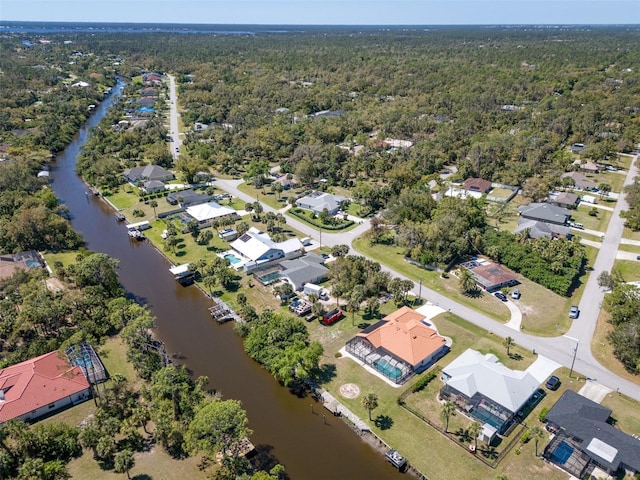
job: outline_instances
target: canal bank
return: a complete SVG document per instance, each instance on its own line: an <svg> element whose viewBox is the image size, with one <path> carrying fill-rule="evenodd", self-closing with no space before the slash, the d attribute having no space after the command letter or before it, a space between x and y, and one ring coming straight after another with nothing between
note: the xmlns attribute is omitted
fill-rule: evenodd
<svg viewBox="0 0 640 480"><path fill-rule="evenodd" d="M369 444L362 440L338 418L315 415L309 412L309 402L316 402L311 398L300 398L277 384L273 377L245 354L241 340L234 332L232 324L218 325L211 320L208 309L212 304L198 289L180 286L169 273L170 262L148 243L131 240L124 225L117 222L109 205L98 197L86 195L87 186L75 173L75 160L88 137L90 129L98 124L122 90L120 83L98 108L67 149L58 156L51 169L52 187L57 197L68 207L74 228L82 233L90 250L106 253L120 261L119 274L124 287L136 301L148 305L157 319L157 336L180 363L185 363L195 376L208 376L211 387L221 393L223 397L240 399L248 414L250 426L255 432L251 439L259 450L285 466L292 479L319 480L338 478L359 479L391 479L402 477Z"/></svg>

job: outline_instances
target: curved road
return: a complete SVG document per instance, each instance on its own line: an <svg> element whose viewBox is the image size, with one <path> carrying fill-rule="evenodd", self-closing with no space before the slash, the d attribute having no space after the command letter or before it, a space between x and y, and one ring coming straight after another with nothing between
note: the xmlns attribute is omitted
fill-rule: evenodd
<svg viewBox="0 0 640 480"><path fill-rule="evenodd" d="M620 212L629 208L622 194L618 200L593 268L580 302L580 317L574 321L568 333L560 337L546 338L525 334L456 302L424 286L419 287L414 284L413 293L417 296L420 292L433 303L478 326L501 337L511 336L518 344L567 367L572 367L576 371L588 378L640 401L640 385L633 383L614 374L598 363L591 353L590 344L596 325L604 293L597 283L597 276L602 271L611 271L623 233L624 221L620 216ZM294 218L288 217L287 223L305 235L327 246L342 244L351 245L352 241L369 229L369 222L365 221L349 232L320 234L315 228ZM217 179L216 184L222 189L246 202L255 202L254 198L240 191L237 187L243 180L229 180ZM173 102L171 110L171 124L177 125L177 100L175 92L175 81L170 77L171 97ZM625 186L632 183L635 177L640 175L637 164L639 155L635 155L624 182ZM394 276L406 279L408 278L382 264L382 269L389 272ZM278 212L267 205L263 205L265 211ZM177 127L174 131L177 136Z"/></svg>

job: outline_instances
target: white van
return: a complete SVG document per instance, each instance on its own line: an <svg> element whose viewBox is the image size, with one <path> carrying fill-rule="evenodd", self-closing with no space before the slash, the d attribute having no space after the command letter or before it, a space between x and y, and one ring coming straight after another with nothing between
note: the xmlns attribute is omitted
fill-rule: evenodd
<svg viewBox="0 0 640 480"><path fill-rule="evenodd" d="M574 228L583 230L584 228L583 224L579 223L575 223L572 225L573 227Z"/></svg>

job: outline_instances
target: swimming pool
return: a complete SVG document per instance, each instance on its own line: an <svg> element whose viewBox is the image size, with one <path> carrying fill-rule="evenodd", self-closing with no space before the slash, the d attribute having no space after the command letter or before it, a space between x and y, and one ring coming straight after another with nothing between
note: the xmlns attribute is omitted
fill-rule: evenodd
<svg viewBox="0 0 640 480"><path fill-rule="evenodd" d="M402 370L394 366L390 363L384 358L380 358L374 362L374 367L384 375L391 379L396 380L402 376Z"/></svg>
<svg viewBox="0 0 640 480"><path fill-rule="evenodd" d="M231 253L228 253L223 256L224 259L229 260L229 262L233 265L240 263L242 261L241 258L238 257Z"/></svg>
<svg viewBox="0 0 640 480"><path fill-rule="evenodd" d="M552 461L560 465L564 465L574 452L574 448L567 443L563 439L558 445L551 455Z"/></svg>
<svg viewBox="0 0 640 480"><path fill-rule="evenodd" d="M272 272L260 277L259 276L259 281L265 285L269 283L282 277L282 274L279 272Z"/></svg>

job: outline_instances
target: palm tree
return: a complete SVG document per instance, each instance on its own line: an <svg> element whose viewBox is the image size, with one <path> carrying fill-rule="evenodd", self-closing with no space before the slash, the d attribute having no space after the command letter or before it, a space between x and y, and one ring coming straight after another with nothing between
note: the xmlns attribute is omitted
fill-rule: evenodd
<svg viewBox="0 0 640 480"><path fill-rule="evenodd" d="M445 422L445 433L448 432L449 420L451 416L455 415L456 407L454 403L450 401L445 401L441 407L441 417Z"/></svg>
<svg viewBox="0 0 640 480"><path fill-rule="evenodd" d="M474 451L478 450L477 449L477 442L478 436L482 430L482 425L477 421L473 421L469 426L467 430L468 434L474 439Z"/></svg>
<svg viewBox="0 0 640 480"><path fill-rule="evenodd" d="M504 339L503 344L507 351L507 355L510 356L510 348L511 348L516 345L515 340L511 337L509 336Z"/></svg>
<svg viewBox="0 0 640 480"><path fill-rule="evenodd" d="M157 216L156 209L158 206L158 202L155 200L151 200L149 203L149 205L153 208L154 214L154 216L157 220Z"/></svg>
<svg viewBox="0 0 640 480"><path fill-rule="evenodd" d="M117 453L114 458L114 471L117 473L126 473L128 479L130 479L129 471L132 469L135 464L135 460L133 454L130 450L126 449Z"/></svg>
<svg viewBox="0 0 640 480"><path fill-rule="evenodd" d="M460 270L459 277L459 284L460 288L463 293L469 293L475 291L477 288L474 276L468 269L464 268Z"/></svg>
<svg viewBox="0 0 640 480"><path fill-rule="evenodd" d="M362 400L362 405L364 408L368 410L369 418L370 422L372 420L371 417L371 411L378 407L378 398L376 394L374 393L369 393L363 397Z"/></svg>
<svg viewBox="0 0 640 480"><path fill-rule="evenodd" d="M543 439L545 435L544 431L540 426L536 425L530 428L530 434L532 439L533 437L535 444L535 455L538 456L538 444L539 440Z"/></svg>

